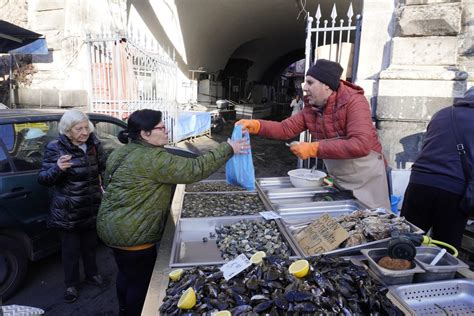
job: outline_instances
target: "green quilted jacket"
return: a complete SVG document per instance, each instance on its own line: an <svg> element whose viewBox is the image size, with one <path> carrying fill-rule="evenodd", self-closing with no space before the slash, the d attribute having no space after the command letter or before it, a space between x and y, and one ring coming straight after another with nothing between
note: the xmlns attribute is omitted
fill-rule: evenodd
<svg viewBox="0 0 474 316"><path fill-rule="evenodd" d="M106 245L120 247L130 247L150 243L155 243L160 240L170 206L173 185L191 183L204 179L221 167L233 154L233 149L229 144L223 143L207 153L195 158L185 158L171 154L161 147L156 147L144 142L135 141L116 150L108 157L105 178L105 184L106 188L97 217L97 230L99 236Z"/></svg>

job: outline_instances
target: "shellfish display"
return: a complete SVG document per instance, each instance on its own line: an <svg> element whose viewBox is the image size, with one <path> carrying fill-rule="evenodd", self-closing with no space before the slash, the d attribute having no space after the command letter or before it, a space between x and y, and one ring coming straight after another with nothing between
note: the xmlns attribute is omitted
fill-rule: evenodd
<svg viewBox="0 0 474 316"><path fill-rule="evenodd" d="M408 233L412 232L410 226L403 217L398 217L392 214L381 214L380 212L365 210L359 210L350 214L337 217L334 218L341 226L349 232L349 238L339 246L341 248L350 247L390 237L390 235L393 230L397 230L401 233Z"/></svg>
<svg viewBox="0 0 474 316"><path fill-rule="evenodd" d="M243 191L247 190L243 188L238 186L229 184L223 181L211 181L209 182L198 182L186 185L185 191L188 192L216 192L237 191Z"/></svg>
<svg viewBox="0 0 474 316"><path fill-rule="evenodd" d="M281 315L293 314L320 315L334 314L343 315L404 315L385 295L388 290L370 276L364 268L341 258L319 257L309 258L310 270L304 278L297 278L288 272L288 268L292 260L272 256L263 258L262 264L250 266L244 271L228 281L223 278L223 274L216 265L205 267L199 266L185 271L182 277L177 281L170 281L160 310L161 314L209 315L220 310L228 310L234 315L254 315L258 314ZM186 310L178 309L177 304L182 294L191 287L196 293L196 300L192 308Z"/></svg>
<svg viewBox="0 0 474 316"><path fill-rule="evenodd" d="M185 194L181 216L186 218L191 217L210 217L229 216L252 215L266 210L265 206L257 194L236 193L231 193L227 194Z"/></svg>
<svg viewBox="0 0 474 316"><path fill-rule="evenodd" d="M268 255L278 255L287 258L291 255L291 251L288 245L283 239L275 220L265 221L252 221L242 220L233 224L217 226L216 228L217 238L216 242L218 247L221 252L222 258L227 261L243 253L249 258L257 251L263 251Z"/></svg>

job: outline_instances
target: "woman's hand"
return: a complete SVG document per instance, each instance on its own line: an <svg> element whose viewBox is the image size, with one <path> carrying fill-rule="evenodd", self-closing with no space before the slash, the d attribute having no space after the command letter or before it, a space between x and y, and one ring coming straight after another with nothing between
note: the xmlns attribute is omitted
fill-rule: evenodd
<svg viewBox="0 0 474 316"><path fill-rule="evenodd" d="M68 161L70 161L72 157L71 155L63 155L57 160L57 164L59 168L63 171L64 171L72 166L72 163Z"/></svg>
<svg viewBox="0 0 474 316"><path fill-rule="evenodd" d="M247 154L249 149L251 148L250 143L245 139L241 139L233 141L233 140L228 139L227 141L232 147L235 155L236 154Z"/></svg>

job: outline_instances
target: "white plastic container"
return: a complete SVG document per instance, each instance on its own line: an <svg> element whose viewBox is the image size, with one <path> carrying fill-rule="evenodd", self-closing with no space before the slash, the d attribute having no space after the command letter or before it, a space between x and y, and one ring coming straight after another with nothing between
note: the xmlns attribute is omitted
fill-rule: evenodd
<svg viewBox="0 0 474 316"><path fill-rule="evenodd" d="M290 178L291 183L296 187L301 188L307 188L309 187L314 188L323 186L323 181L327 174L321 171L317 170L312 171L311 169L296 169L288 171L288 174Z"/></svg>

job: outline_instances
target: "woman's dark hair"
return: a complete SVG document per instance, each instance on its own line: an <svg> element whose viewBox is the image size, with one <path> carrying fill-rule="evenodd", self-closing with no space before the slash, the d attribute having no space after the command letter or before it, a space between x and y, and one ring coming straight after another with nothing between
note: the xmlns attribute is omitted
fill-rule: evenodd
<svg viewBox="0 0 474 316"><path fill-rule="evenodd" d="M142 110L138 110L132 113L129 117L127 121L128 125L127 129L119 132L118 137L119 141L127 145L129 139L136 140L141 139L140 134L141 131L152 131L156 125L162 121L162 113L163 112L149 109L144 109Z"/></svg>

